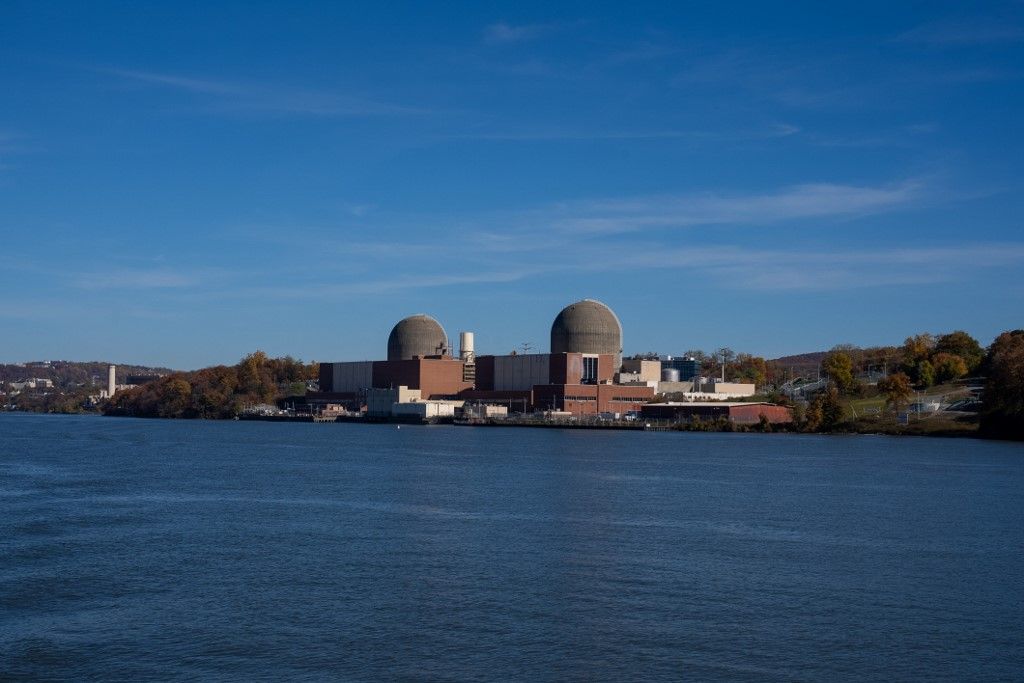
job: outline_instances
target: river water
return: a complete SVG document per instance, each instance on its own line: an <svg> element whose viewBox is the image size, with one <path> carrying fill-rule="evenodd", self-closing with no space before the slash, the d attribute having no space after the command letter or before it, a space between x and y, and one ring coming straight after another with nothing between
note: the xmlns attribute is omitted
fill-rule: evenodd
<svg viewBox="0 0 1024 683"><path fill-rule="evenodd" d="M953 439L538 430L534 429L172 421L0 414L0 678L16 680L717 680L1021 680L1024 675L1024 445Z"/></svg>

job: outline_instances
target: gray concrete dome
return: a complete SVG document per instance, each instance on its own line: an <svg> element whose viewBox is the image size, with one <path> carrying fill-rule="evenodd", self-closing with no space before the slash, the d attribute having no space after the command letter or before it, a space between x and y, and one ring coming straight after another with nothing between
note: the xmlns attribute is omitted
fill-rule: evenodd
<svg viewBox="0 0 1024 683"><path fill-rule="evenodd" d="M622 326L614 312L606 305L596 300L586 299L567 306L559 313L552 324L550 349L552 353L569 353L574 352L596 354L615 354L616 371L621 364L622 344Z"/></svg>
<svg viewBox="0 0 1024 683"><path fill-rule="evenodd" d="M403 319L396 324L389 335L387 349L387 360L407 360L417 356L433 356L448 352L448 345L446 333L439 323L433 318L424 314L417 314Z"/></svg>

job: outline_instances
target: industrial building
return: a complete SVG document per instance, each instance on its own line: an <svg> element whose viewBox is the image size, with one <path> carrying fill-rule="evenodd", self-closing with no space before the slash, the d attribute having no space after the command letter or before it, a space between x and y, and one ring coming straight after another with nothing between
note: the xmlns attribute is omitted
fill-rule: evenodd
<svg viewBox="0 0 1024 683"><path fill-rule="evenodd" d="M660 359L660 363L663 371L670 370L676 370L678 373L677 380L682 381L687 381L692 380L700 376L701 370L701 363L697 359L690 357L680 357L666 356Z"/></svg>
<svg viewBox="0 0 1024 683"><path fill-rule="evenodd" d="M476 404L504 406L507 411L557 410L582 415L636 411L654 396L656 387L645 384L614 384L622 363L622 327L616 315L604 303L586 299L567 306L553 319L550 353L494 355L476 355L473 332L461 332L458 356L451 353L447 333L435 318L421 313L400 320L388 335L386 360L320 363L319 390L306 396L310 404L345 404L380 416L389 409L394 414L407 412L444 415L445 407L424 407L429 403L470 401ZM415 408L394 408L398 404L420 404Z"/></svg>
<svg viewBox="0 0 1024 683"><path fill-rule="evenodd" d="M451 353L448 335L437 319L421 313L400 320L388 335L386 360L320 363L319 391L307 394L307 402L318 406L337 405L375 417L416 415L430 417L446 416L465 403L503 407L506 412L552 411L580 416L637 412L657 394L684 394L687 400L724 399L753 395L754 386L705 382L696 377L681 381L679 369L656 359L622 359L623 333L620 320L606 304L587 298L563 308L552 321L549 353L493 355L476 353L473 332L460 332L458 355Z"/></svg>

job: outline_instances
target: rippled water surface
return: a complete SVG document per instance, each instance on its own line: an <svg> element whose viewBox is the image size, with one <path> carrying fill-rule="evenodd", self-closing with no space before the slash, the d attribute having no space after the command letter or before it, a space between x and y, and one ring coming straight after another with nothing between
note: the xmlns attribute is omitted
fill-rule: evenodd
<svg viewBox="0 0 1024 683"><path fill-rule="evenodd" d="M472 428L160 421L0 414L0 678L19 680L680 680L1022 680L1024 669L1024 445L941 439L644 433Z"/></svg>

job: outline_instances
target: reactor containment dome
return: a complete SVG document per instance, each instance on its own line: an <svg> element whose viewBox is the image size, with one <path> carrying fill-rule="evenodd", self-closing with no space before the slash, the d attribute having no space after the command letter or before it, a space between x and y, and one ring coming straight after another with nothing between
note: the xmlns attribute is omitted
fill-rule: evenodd
<svg viewBox="0 0 1024 683"><path fill-rule="evenodd" d="M417 314L403 319L396 324L389 335L387 349L387 357L388 361L401 360L407 360L418 357L442 355L448 353L448 342L446 334L441 325L433 318L424 314Z"/></svg>
<svg viewBox="0 0 1024 683"><path fill-rule="evenodd" d="M550 349L552 353L614 354L616 369L621 366L622 342L622 326L614 312L606 305L596 300L586 299L567 306L559 313L552 324Z"/></svg>

